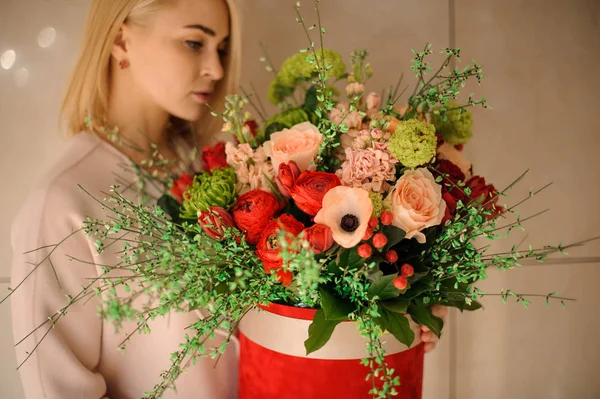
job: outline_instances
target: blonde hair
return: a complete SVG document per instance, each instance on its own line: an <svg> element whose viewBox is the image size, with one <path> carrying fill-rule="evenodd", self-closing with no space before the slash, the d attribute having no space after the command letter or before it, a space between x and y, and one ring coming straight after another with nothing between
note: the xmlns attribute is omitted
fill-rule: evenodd
<svg viewBox="0 0 600 399"><path fill-rule="evenodd" d="M104 118L108 110L109 92L109 82L111 70L111 54L114 42L123 23L144 24L149 18L172 0L93 0L87 21L82 43L82 49L78 60L69 80L61 111L62 120L67 122L67 134L72 135L89 129L85 120L91 117L95 120ZM239 81L241 57L241 25L240 16L234 0L226 0L230 16L230 41L228 55L223 59L224 77L217 85L210 106L218 112L223 109L225 96L234 92ZM171 117L173 127L183 133L194 133L203 136L203 142L207 139L206 134L212 134L219 131L220 121L210 115L208 109L198 121L190 123Z"/></svg>

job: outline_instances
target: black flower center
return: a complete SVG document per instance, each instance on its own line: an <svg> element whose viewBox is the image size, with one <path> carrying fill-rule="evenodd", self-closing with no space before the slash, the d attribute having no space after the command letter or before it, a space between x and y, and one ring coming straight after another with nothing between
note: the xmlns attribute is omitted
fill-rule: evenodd
<svg viewBox="0 0 600 399"><path fill-rule="evenodd" d="M349 232L354 232L359 226L359 220L357 216L351 214L347 214L342 218L341 223L341 227L344 231Z"/></svg>

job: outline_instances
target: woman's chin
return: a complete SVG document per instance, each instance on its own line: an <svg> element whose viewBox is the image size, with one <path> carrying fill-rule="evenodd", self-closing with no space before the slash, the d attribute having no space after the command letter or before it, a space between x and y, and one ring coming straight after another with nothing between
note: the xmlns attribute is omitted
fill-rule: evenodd
<svg viewBox="0 0 600 399"><path fill-rule="evenodd" d="M192 106L187 107L184 109L180 109L175 112L171 112L172 115L180 119L190 122L194 122L199 120L203 114L203 110L207 106L203 104L197 104L197 103Z"/></svg>

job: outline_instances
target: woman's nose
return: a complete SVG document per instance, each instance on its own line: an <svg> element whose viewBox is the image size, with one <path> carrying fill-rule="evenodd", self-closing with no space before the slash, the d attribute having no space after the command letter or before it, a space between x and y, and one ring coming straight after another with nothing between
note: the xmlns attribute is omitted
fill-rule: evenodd
<svg viewBox="0 0 600 399"><path fill-rule="evenodd" d="M218 52L214 52L208 59L204 60L202 71L203 77L207 77L211 79L216 81L221 80L224 76L224 71L220 54Z"/></svg>

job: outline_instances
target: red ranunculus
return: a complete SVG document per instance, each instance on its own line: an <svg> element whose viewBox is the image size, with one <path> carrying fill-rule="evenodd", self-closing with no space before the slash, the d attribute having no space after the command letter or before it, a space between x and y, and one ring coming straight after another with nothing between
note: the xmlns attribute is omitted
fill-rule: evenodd
<svg viewBox="0 0 600 399"><path fill-rule="evenodd" d="M280 269L276 272L278 279L278 281L282 283L285 287L289 286L292 282L293 278L293 274L290 270L286 271L282 269Z"/></svg>
<svg viewBox="0 0 600 399"><path fill-rule="evenodd" d="M231 215L223 208L215 206L211 206L208 211L201 211L198 221L205 232L213 239L219 240L223 237L225 228L231 228L236 226Z"/></svg>
<svg viewBox="0 0 600 399"><path fill-rule="evenodd" d="M213 146L205 146L202 152L202 159L204 164L204 168L206 171L210 171L216 168L228 166L226 158L225 147L225 142L219 142Z"/></svg>
<svg viewBox="0 0 600 399"><path fill-rule="evenodd" d="M282 272L283 261L280 256L279 232L282 229L296 236L302 232L304 228L303 224L290 215L285 214L276 219L271 220L262 233L259 241L257 245L257 256L263 261L265 272L269 273L272 270L278 270L278 277L286 286L291 282L291 272Z"/></svg>
<svg viewBox="0 0 600 399"><path fill-rule="evenodd" d="M278 175L276 178L276 182L279 190L284 197L290 198L291 196L290 191L296 181L301 173L300 169L294 161L291 161L286 163L281 163L278 168Z"/></svg>
<svg viewBox="0 0 600 399"><path fill-rule="evenodd" d="M191 174L182 174L179 179L173 182L173 185L170 190L171 195L180 203L182 203L184 198L184 194L190 185L191 186L193 184L194 176Z"/></svg>
<svg viewBox="0 0 600 399"><path fill-rule="evenodd" d="M474 176L465 184L471 191L470 198L480 204L485 205L485 209L492 211L492 214L487 217L489 218L494 218L504 211L503 207L497 204L498 198L497 191L493 185L486 184L485 178L480 176Z"/></svg>
<svg viewBox="0 0 600 399"><path fill-rule="evenodd" d="M249 120L244 123L244 126L248 127L252 135L252 137L255 137L257 133L258 129L258 125L256 121L254 120Z"/></svg>
<svg viewBox="0 0 600 399"><path fill-rule="evenodd" d="M440 182L444 191L447 191L450 187L446 185L449 184L448 179L450 179L455 184L459 182L465 182L465 176L458 166L447 160L443 159L437 161L434 167L435 167L436 171L433 171L434 176L439 176L442 174L449 175ZM452 191L456 190L456 188L453 188Z"/></svg>
<svg viewBox="0 0 600 399"><path fill-rule="evenodd" d="M231 212L236 225L245 234L247 242L251 244L257 244L262 233L272 217L274 217L281 208L281 205L273 194L262 190L252 190L240 196L237 201L236 205L232 208Z"/></svg>
<svg viewBox="0 0 600 399"><path fill-rule="evenodd" d="M304 238L311 246L315 254L319 254L328 250L332 246L334 242L331 229L329 226L322 224L316 224L311 227L304 230Z"/></svg>
<svg viewBox="0 0 600 399"><path fill-rule="evenodd" d="M321 210L323 198L328 191L334 187L341 186L341 182L338 176L331 173L311 171L304 171L298 178L290 191L291 195L299 209L309 215L314 216Z"/></svg>
<svg viewBox="0 0 600 399"><path fill-rule="evenodd" d="M446 202L446 206L445 215L441 222L442 226L446 221L453 219L455 214L457 205L457 201L450 193L446 192L442 194L442 199Z"/></svg>

